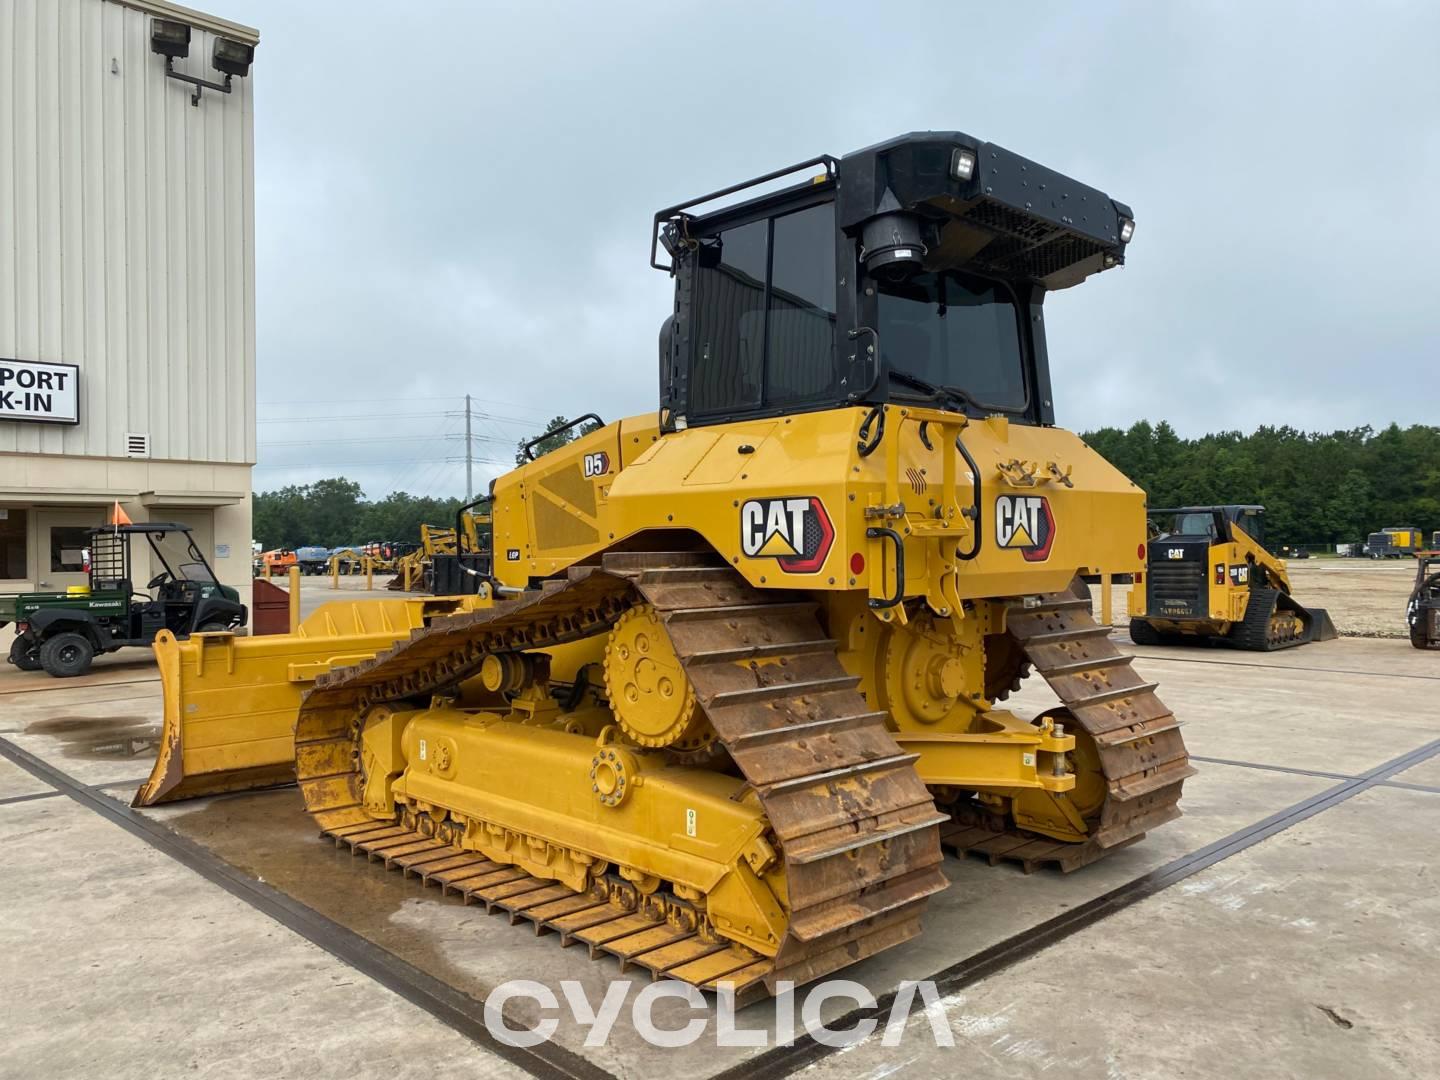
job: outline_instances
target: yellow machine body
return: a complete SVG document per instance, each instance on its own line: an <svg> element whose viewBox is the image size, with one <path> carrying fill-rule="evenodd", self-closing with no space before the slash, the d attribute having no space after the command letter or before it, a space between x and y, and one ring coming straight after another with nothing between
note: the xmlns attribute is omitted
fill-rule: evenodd
<svg viewBox="0 0 1440 1080"><path fill-rule="evenodd" d="M1090 208L1079 220L1032 211L1031 194L981 188L976 144L958 133L916 133L826 164L825 176L718 211L708 227L679 208L656 217L677 281L675 314L661 333L661 411L602 425L500 477L492 486L489 595L403 603L379 622L354 614L285 638L157 641L165 695L166 748L139 804L295 776L312 819L336 843L659 974L707 987L815 979L915 936L926 899L946 886L940 845L1073 870L1173 819L1189 767L1177 721L1092 618L1077 576L1144 572L1145 494L1074 434L1054 426L1041 314L1044 293L1121 263L1135 223L1124 206L1049 171ZM805 235L814 285L763 282L770 260L726 265L794 230ZM1059 703L1032 717L1002 707L1032 670L1047 680ZM894 307L882 332L861 323L880 291ZM987 170L1004 157L1016 174L1037 166L986 143ZM950 386L988 363L1001 386ZM733 413L706 404L716 392L735 395ZM685 400L704 410L705 422L685 423ZM991 393L1011 395L1008 410L981 404Z"/></svg>
<svg viewBox="0 0 1440 1080"><path fill-rule="evenodd" d="M905 548L905 591L956 611L949 589L961 600L1063 590L1078 571L1128 573L1143 566L1144 493L1070 431L1012 424L1002 417L970 422L950 411L886 406L887 433L876 453L858 458L855 449L866 410L856 408L692 429L660 436L653 415L615 422L500 478L495 485L494 523L495 577L517 589L649 531L690 532L757 586L864 592L873 598L895 593L893 540L866 535L876 525L900 532ZM834 535L816 568L796 570L793 503L802 500L805 526L822 510ZM973 477L952 445L958 433L980 468L980 553L956 572L955 548L973 545ZM1029 534L1050 529L1045 540Z"/></svg>

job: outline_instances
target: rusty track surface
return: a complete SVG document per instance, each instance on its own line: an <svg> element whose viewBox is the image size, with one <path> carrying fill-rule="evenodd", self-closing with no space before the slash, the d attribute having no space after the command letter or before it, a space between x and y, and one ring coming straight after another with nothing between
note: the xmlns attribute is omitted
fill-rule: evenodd
<svg viewBox="0 0 1440 1080"><path fill-rule="evenodd" d="M603 567L581 567L533 595L437 622L371 660L320 678L303 703L296 730L297 771L307 806L324 834L349 847L548 929L651 971L710 989L722 978L741 991L781 979L807 982L916 935L925 898L944 888L937 826L946 819L885 727L885 714L871 711L819 625L816 604L794 594L752 589L732 570L695 555L607 555ZM356 745L362 713L376 703L426 699L473 675L486 653L525 651L605 632L626 609L644 599L656 608L709 720L767 814L785 864L790 922L776 956L768 958L709 935L674 897L644 897L619 879L603 878L582 894L449 846L365 813Z"/></svg>
<svg viewBox="0 0 1440 1080"><path fill-rule="evenodd" d="M1007 619L1008 632L1068 709L1067 727L1077 726L1093 738L1107 786L1106 798L1090 826L1090 838L1082 843L1065 843L1015 829L999 831L969 822L953 822L942 830L942 843L954 851L986 856L993 866L997 861L1016 861L1028 872L1043 864L1071 871L1141 839L1148 830L1179 817L1183 781L1194 774L1175 716L1155 694L1156 684L1144 682L1133 669L1133 658L1121 652L1109 638L1109 628L1096 625L1085 601L1068 592L1044 595L1037 607L1012 606Z"/></svg>

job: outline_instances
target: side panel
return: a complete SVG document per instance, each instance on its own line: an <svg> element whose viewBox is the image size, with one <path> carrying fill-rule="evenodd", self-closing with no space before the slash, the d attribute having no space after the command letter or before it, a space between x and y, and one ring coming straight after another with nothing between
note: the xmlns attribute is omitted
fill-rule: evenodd
<svg viewBox="0 0 1440 1080"><path fill-rule="evenodd" d="M974 508L973 476L960 453L920 427L916 414L890 407L886 431L875 452L863 457L856 450L865 409L854 408L690 429L657 437L650 418L622 421L503 477L496 485L496 574L505 585L523 586L529 578L560 573L569 565L654 530L685 530L698 536L758 587L870 589L873 596L893 592L894 550L887 540L866 535L876 523L895 530L904 541L907 595L925 594L937 543L951 539L963 554L979 546L973 559L960 559L957 585L960 599L1059 591L1080 571L1134 572L1144 567L1144 494L1072 433L1058 429L1012 425L1001 419L970 422L960 436L980 472L981 504ZM952 460L958 513L943 519L946 456ZM615 454L619 471L587 478L595 453Z"/></svg>

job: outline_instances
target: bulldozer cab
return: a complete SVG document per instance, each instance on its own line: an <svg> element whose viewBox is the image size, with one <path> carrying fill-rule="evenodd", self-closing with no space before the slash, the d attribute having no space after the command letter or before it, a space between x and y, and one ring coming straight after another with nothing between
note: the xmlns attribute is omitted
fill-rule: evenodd
<svg viewBox="0 0 1440 1080"><path fill-rule="evenodd" d="M1003 415L1020 424L1050 425L1054 416L1041 310L1045 294L1122 263L1134 226L1130 210L1099 192L997 146L954 131L908 134L836 159L825 155L657 212L651 265L676 277L676 307L661 333L661 430L791 413L896 402L932 405L978 417ZM699 209L804 172L805 180L717 209ZM671 262L657 261L661 245Z"/></svg>

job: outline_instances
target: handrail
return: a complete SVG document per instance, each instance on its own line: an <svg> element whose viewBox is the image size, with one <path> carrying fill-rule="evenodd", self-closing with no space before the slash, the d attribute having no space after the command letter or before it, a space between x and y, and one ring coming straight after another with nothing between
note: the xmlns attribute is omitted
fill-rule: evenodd
<svg viewBox="0 0 1440 1080"><path fill-rule="evenodd" d="M563 433L588 420L593 420L601 427L605 426L603 419L593 412L584 414L568 421L560 426L550 430L523 444L521 448L527 460L532 461L537 460L531 452L534 447L540 443L559 434Z"/></svg>
<svg viewBox="0 0 1440 1080"><path fill-rule="evenodd" d="M681 203L657 211L653 218L650 264L653 269L674 273L674 265L662 265L657 262L657 253L663 224L685 210L785 176L818 165L826 166L827 180L833 180L839 161L831 155L823 154L798 163Z"/></svg>
<svg viewBox="0 0 1440 1080"><path fill-rule="evenodd" d="M903 541L898 532L889 528L872 526L866 528L866 536L870 539L888 538L893 542L895 549L895 565L896 579L895 592L888 598L870 598L867 603L871 609L885 609L895 607L903 601L905 593L905 558Z"/></svg>

